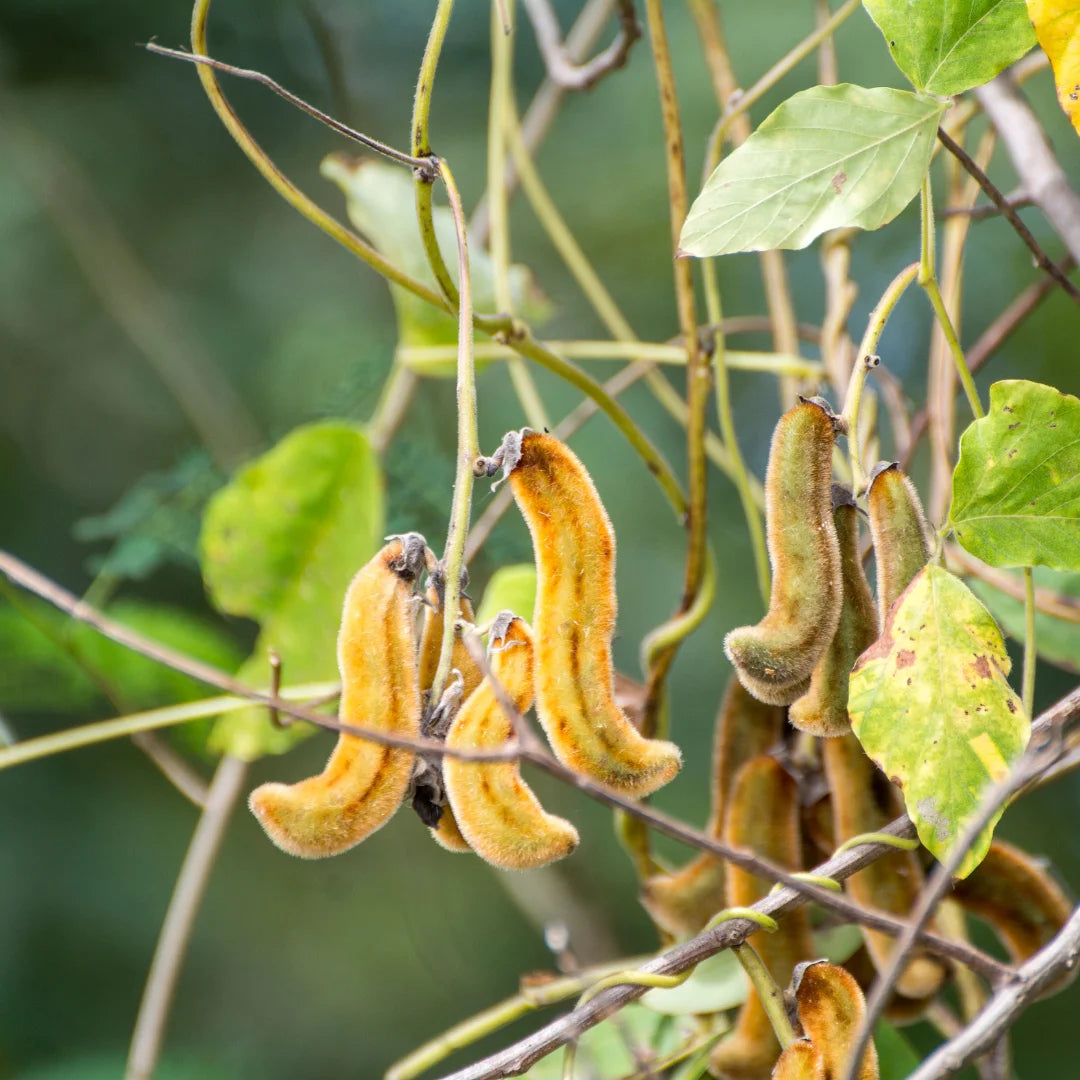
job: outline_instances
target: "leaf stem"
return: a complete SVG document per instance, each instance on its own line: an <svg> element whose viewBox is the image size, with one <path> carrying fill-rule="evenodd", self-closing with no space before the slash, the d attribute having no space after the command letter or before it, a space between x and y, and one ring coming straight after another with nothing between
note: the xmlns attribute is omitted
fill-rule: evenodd
<svg viewBox="0 0 1080 1080"><path fill-rule="evenodd" d="M940 292L936 275L935 236L931 182L928 172L923 183L921 198L922 231L922 247L919 268L919 284L926 292L955 363L958 376L974 417L978 419L985 415L973 379Z"/></svg>
<svg viewBox="0 0 1080 1080"><path fill-rule="evenodd" d="M459 287L457 394L458 431L457 461L447 540L443 558L445 577L444 628L438 664L431 688L431 701L439 701L450 674L453 649L456 639L456 625L460 614L461 578L464 565L464 552L470 519L475 460L480 456L478 433L473 338L472 298L465 213L459 192L449 166L440 159L439 174L446 188L457 232Z"/></svg>
<svg viewBox="0 0 1080 1080"><path fill-rule="evenodd" d="M782 1050L795 1041L796 1036L784 1006L783 994L755 949L747 941L733 947L733 951L757 994Z"/></svg>
<svg viewBox="0 0 1080 1080"><path fill-rule="evenodd" d="M1036 623L1035 619L1036 607L1035 587L1032 567L1023 567L1025 598L1025 634L1023 660L1022 689L1022 701L1026 714L1030 719L1033 715L1036 671L1037 660Z"/></svg>
<svg viewBox="0 0 1080 1080"><path fill-rule="evenodd" d="M411 132L413 157L433 159L430 142L429 118L435 76L450 17L452 13L454 0L439 0L429 34L419 73L414 101ZM452 311L458 307L458 290L453 281L438 244L433 215L433 186L438 170L434 160L430 169L418 169L414 171L416 212L423 246L428 262L443 296Z"/></svg>

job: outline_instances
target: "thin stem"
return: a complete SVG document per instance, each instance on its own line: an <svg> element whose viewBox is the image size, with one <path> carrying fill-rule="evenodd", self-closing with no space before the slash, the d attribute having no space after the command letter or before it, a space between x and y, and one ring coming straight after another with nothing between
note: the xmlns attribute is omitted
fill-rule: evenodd
<svg viewBox="0 0 1080 1080"><path fill-rule="evenodd" d="M1032 567L1023 567L1025 595L1025 631L1022 684L1022 701L1027 717L1033 716L1037 659L1035 586Z"/></svg>
<svg viewBox="0 0 1080 1080"><path fill-rule="evenodd" d="M382 455L388 448L410 405L419 380L416 374L402 363L396 362L383 385L378 403L367 425L368 438L376 454ZM452 355L456 356L456 346Z"/></svg>
<svg viewBox="0 0 1080 1080"><path fill-rule="evenodd" d="M150 1080L157 1064L174 992L192 930L227 824L244 784L247 765L238 759L226 756L222 758L209 789L206 802L186 855L163 923L134 1028L124 1080Z"/></svg>
<svg viewBox="0 0 1080 1080"><path fill-rule="evenodd" d="M715 259L710 258L701 260L707 312L710 323L716 327L713 338L713 357L718 419L723 442L731 461L731 477L740 499L749 534L759 592L764 606L768 607L771 588L771 574L762 515L752 489L750 476L741 453L733 416L730 387L729 369L734 366L732 353L727 350L723 324L722 304Z"/></svg>
<svg viewBox="0 0 1080 1080"><path fill-rule="evenodd" d="M506 6L501 12L498 0L492 0L491 31L492 68L489 104L487 160L487 184L489 193L490 235L489 248L491 257L496 308L503 313L515 314L510 281L511 250L508 213L508 193L505 181L506 153L505 141L509 96L512 92L515 8L514 0L504 0ZM551 425L528 366L520 356L513 354L508 360L509 375L528 424L537 430L548 430Z"/></svg>
<svg viewBox="0 0 1080 1080"><path fill-rule="evenodd" d="M733 951L757 994L763 1009L770 1022L781 1048L785 1048L795 1041L796 1035L787 1014L781 990L756 951L750 944L744 942L733 947Z"/></svg>
<svg viewBox="0 0 1080 1080"><path fill-rule="evenodd" d="M919 270L919 283L928 296L955 363L957 373L974 417L978 419L985 415L973 379L940 292L936 275L936 267L932 193L929 172L923 182L921 200L922 222L922 248Z"/></svg>
<svg viewBox="0 0 1080 1080"><path fill-rule="evenodd" d="M432 159L429 124L430 111L435 75L453 6L454 0L439 0L425 49L418 78L414 102L411 133L413 157ZM415 202L422 243L429 264L443 296L452 310L458 308L458 290L453 281L438 244L433 215L433 186L435 178L435 168L415 170Z"/></svg>
<svg viewBox="0 0 1080 1080"><path fill-rule="evenodd" d="M443 558L445 574L444 627L438 666L432 683L430 700L438 702L449 677L457 624L460 614L461 578L464 565L464 551L469 526L475 461L480 456L473 348L472 298L465 213L457 186L446 162L440 161L439 172L447 191L457 233L459 285L457 396L458 431L457 461L447 540Z"/></svg>

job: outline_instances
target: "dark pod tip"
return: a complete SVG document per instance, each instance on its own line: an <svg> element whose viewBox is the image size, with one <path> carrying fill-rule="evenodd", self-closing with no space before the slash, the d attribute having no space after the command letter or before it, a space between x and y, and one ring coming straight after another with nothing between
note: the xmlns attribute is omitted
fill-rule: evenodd
<svg viewBox="0 0 1080 1080"><path fill-rule="evenodd" d="M872 487L876 479L884 473L892 471L901 471L900 463L896 461L880 461L874 465L869 474L867 490Z"/></svg>
<svg viewBox="0 0 1080 1080"><path fill-rule="evenodd" d="M842 484L834 483L831 486L831 491L832 507L834 511L842 506L858 507L852 491L848 486Z"/></svg>

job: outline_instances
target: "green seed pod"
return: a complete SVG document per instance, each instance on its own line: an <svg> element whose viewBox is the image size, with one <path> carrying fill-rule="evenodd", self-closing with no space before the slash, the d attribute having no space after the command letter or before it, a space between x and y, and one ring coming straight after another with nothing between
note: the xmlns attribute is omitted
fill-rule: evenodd
<svg viewBox="0 0 1080 1080"><path fill-rule="evenodd" d="M709 836L722 837L727 807L732 795L735 774L748 760L771 750L780 742L784 719L783 709L762 703L747 692L737 678L732 678L727 687L716 723L713 752L710 820L705 828ZM660 928L677 937L688 936L700 931L712 916L725 905L725 873L723 860L703 852L677 872L653 877L645 882L642 895L643 905Z"/></svg>
<svg viewBox="0 0 1080 1080"><path fill-rule="evenodd" d="M749 850L793 871L799 869L800 851L798 793L796 781L775 759L763 754L743 764L736 776L724 827L725 842ZM734 1034L717 1046L710 1059L709 1070L735 1080L767 1080L781 1049L758 995L752 992L740 1010ZM755 934L752 941L761 959L779 985L787 985L797 965L815 955L806 908L800 908L785 915L777 932ZM746 907L766 896L771 884L733 865L727 870L726 907Z"/></svg>
<svg viewBox="0 0 1080 1080"><path fill-rule="evenodd" d="M832 516L831 482L836 420L824 400L805 400L782 416L773 435L765 481L767 543L773 573L769 611L757 625L734 629L725 638L725 650L745 687L756 696L772 704L790 704L806 692L813 669L826 650L839 622L841 603L841 559Z"/></svg>
<svg viewBox="0 0 1080 1080"><path fill-rule="evenodd" d="M894 463L880 462L871 471L867 497L870 526L877 568L877 595L882 623L890 609L915 576L927 563L930 555L929 530L919 496L910 478Z"/></svg>
<svg viewBox="0 0 1080 1080"><path fill-rule="evenodd" d="M840 843L862 833L878 831L904 809L897 792L870 760L853 734L849 733L841 737L827 740L822 744L824 766L831 793L836 843ZM915 852L898 850L885 855L846 880L845 889L852 899L864 906L907 918L917 901L925 878ZM897 994L908 999L925 1000L937 992L945 978L946 970L942 962L928 953L915 950L896 984ZM863 927L863 936L870 956L879 970L885 966L894 946L894 939L883 932Z"/></svg>
<svg viewBox="0 0 1080 1080"><path fill-rule="evenodd" d="M830 645L814 670L808 692L790 707L789 716L791 723L800 730L816 736L835 737L850 731L850 722L847 709L849 677L856 658L878 638L878 618L876 605L863 569L859 546L858 510L849 490L839 485L833 485L833 518L841 554L842 603L840 620Z"/></svg>
<svg viewBox="0 0 1080 1080"><path fill-rule="evenodd" d="M824 1060L825 1076L838 1077L843 1075L856 1036L866 1012L864 994L853 976L842 967L824 962L816 962L801 967L794 980L794 991L799 1022L811 1044ZM872 1041L865 1052L856 1075L857 1080L878 1080L879 1074L877 1053Z"/></svg>

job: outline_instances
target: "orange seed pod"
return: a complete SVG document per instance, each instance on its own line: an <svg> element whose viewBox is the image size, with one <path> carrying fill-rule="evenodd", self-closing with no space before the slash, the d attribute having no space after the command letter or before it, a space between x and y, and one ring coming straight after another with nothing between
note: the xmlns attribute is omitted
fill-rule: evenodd
<svg viewBox="0 0 1080 1080"><path fill-rule="evenodd" d="M540 867L567 855L579 844L578 832L568 821L546 812L528 785L522 780L517 762L475 762L447 756L443 764L443 778L447 797L462 836L478 855L501 869L525 870ZM508 611L498 616L491 632L492 649L491 660L492 677L504 688L519 713L527 711L533 700L533 637L526 623ZM460 707L445 739L448 748L466 750L496 749L510 740L512 725L498 699L491 681L486 678Z"/></svg>
<svg viewBox="0 0 1080 1080"><path fill-rule="evenodd" d="M717 719L713 750L711 812L706 831L712 837L722 837L727 807L731 798L735 774L745 762L772 749L780 742L784 719L783 709L763 703L748 693L734 676L729 681ZM701 930L712 916L725 906L725 861L707 853L701 853L678 872L652 877L643 884L642 903L659 927L674 936L688 936Z"/></svg>
<svg viewBox="0 0 1080 1080"><path fill-rule="evenodd" d="M926 564L930 556L929 530L919 496L910 478L894 463L880 462L871 471L867 497L868 513L877 569L878 602L882 621L901 594L915 576Z"/></svg>
<svg viewBox="0 0 1080 1080"><path fill-rule="evenodd" d="M340 721L412 738L419 736L421 718L412 599L415 583L424 566L426 543L418 533L395 537L357 573L347 591L338 642L338 660L342 681L339 715ZM265 783L252 792L248 805L272 841L284 851L308 859L338 854L357 844L388 821L403 802L416 757L412 750L388 747L342 733L322 773L295 784Z"/></svg>
<svg viewBox="0 0 1080 1080"><path fill-rule="evenodd" d="M838 844L859 834L878 831L903 810L903 803L895 789L867 756L852 733L826 740L822 745L823 762L831 793L835 839ZM906 918L914 908L924 883L923 870L915 852L898 850L885 855L845 880L845 891L859 904ZM941 961L927 952L915 949L896 983L896 992L905 999L926 1000L939 990L948 972ZM879 971L887 964L895 939L884 932L864 927L862 933L870 956Z"/></svg>
<svg viewBox="0 0 1080 1080"><path fill-rule="evenodd" d="M625 794L643 797L674 778L681 765L681 754L673 743L641 737L614 699L611 644L616 618L614 531L594 485L581 461L559 439L528 431L509 434L493 461L503 466L532 537L537 567L537 592L535 606L535 683L537 716L557 757L567 766Z"/></svg>
<svg viewBox="0 0 1080 1080"><path fill-rule="evenodd" d="M826 650L839 622L841 606L841 575L840 554L833 521L831 492L832 456L836 430L836 418L823 400L804 400L782 416L773 435L765 481L767 544L773 574L769 609L758 625L735 628L725 637L725 650L747 690L772 704L790 704L807 691L812 671Z"/></svg>
<svg viewBox="0 0 1080 1080"><path fill-rule="evenodd" d="M825 1075L831 1078L842 1076L856 1035L865 1015L865 1001L862 991L853 976L842 967L824 962L808 964L801 968L794 981L798 1018L804 1033L820 1056L824 1059ZM856 1074L857 1080L878 1080L879 1073L876 1049L870 1041Z"/></svg>
<svg viewBox="0 0 1080 1080"><path fill-rule="evenodd" d="M851 731L847 708L849 677L856 660L878 637L878 618L876 605L863 569L859 546L858 510L849 490L833 484L833 517L841 558L842 602L840 620L829 646L814 670L808 692L793 703L789 711L789 719L796 728L815 736L836 737Z"/></svg>
<svg viewBox="0 0 1080 1080"><path fill-rule="evenodd" d="M763 754L743 764L736 776L723 830L728 844L750 850L786 868L799 869L800 848L797 783L775 759ZM736 1080L766 1080L779 1055L780 1047L759 997L753 991L740 1010L733 1036L719 1043L710 1058L710 1071ZM787 985L797 964L815 955L806 908L800 908L786 914L775 934L757 933L752 940L761 959L779 986ZM727 907L747 907L765 897L771 884L734 865L727 870Z"/></svg>
<svg viewBox="0 0 1080 1080"><path fill-rule="evenodd" d="M827 1073L824 1059L808 1040L798 1040L787 1047L781 1054L771 1075L771 1080L831 1080Z"/></svg>

